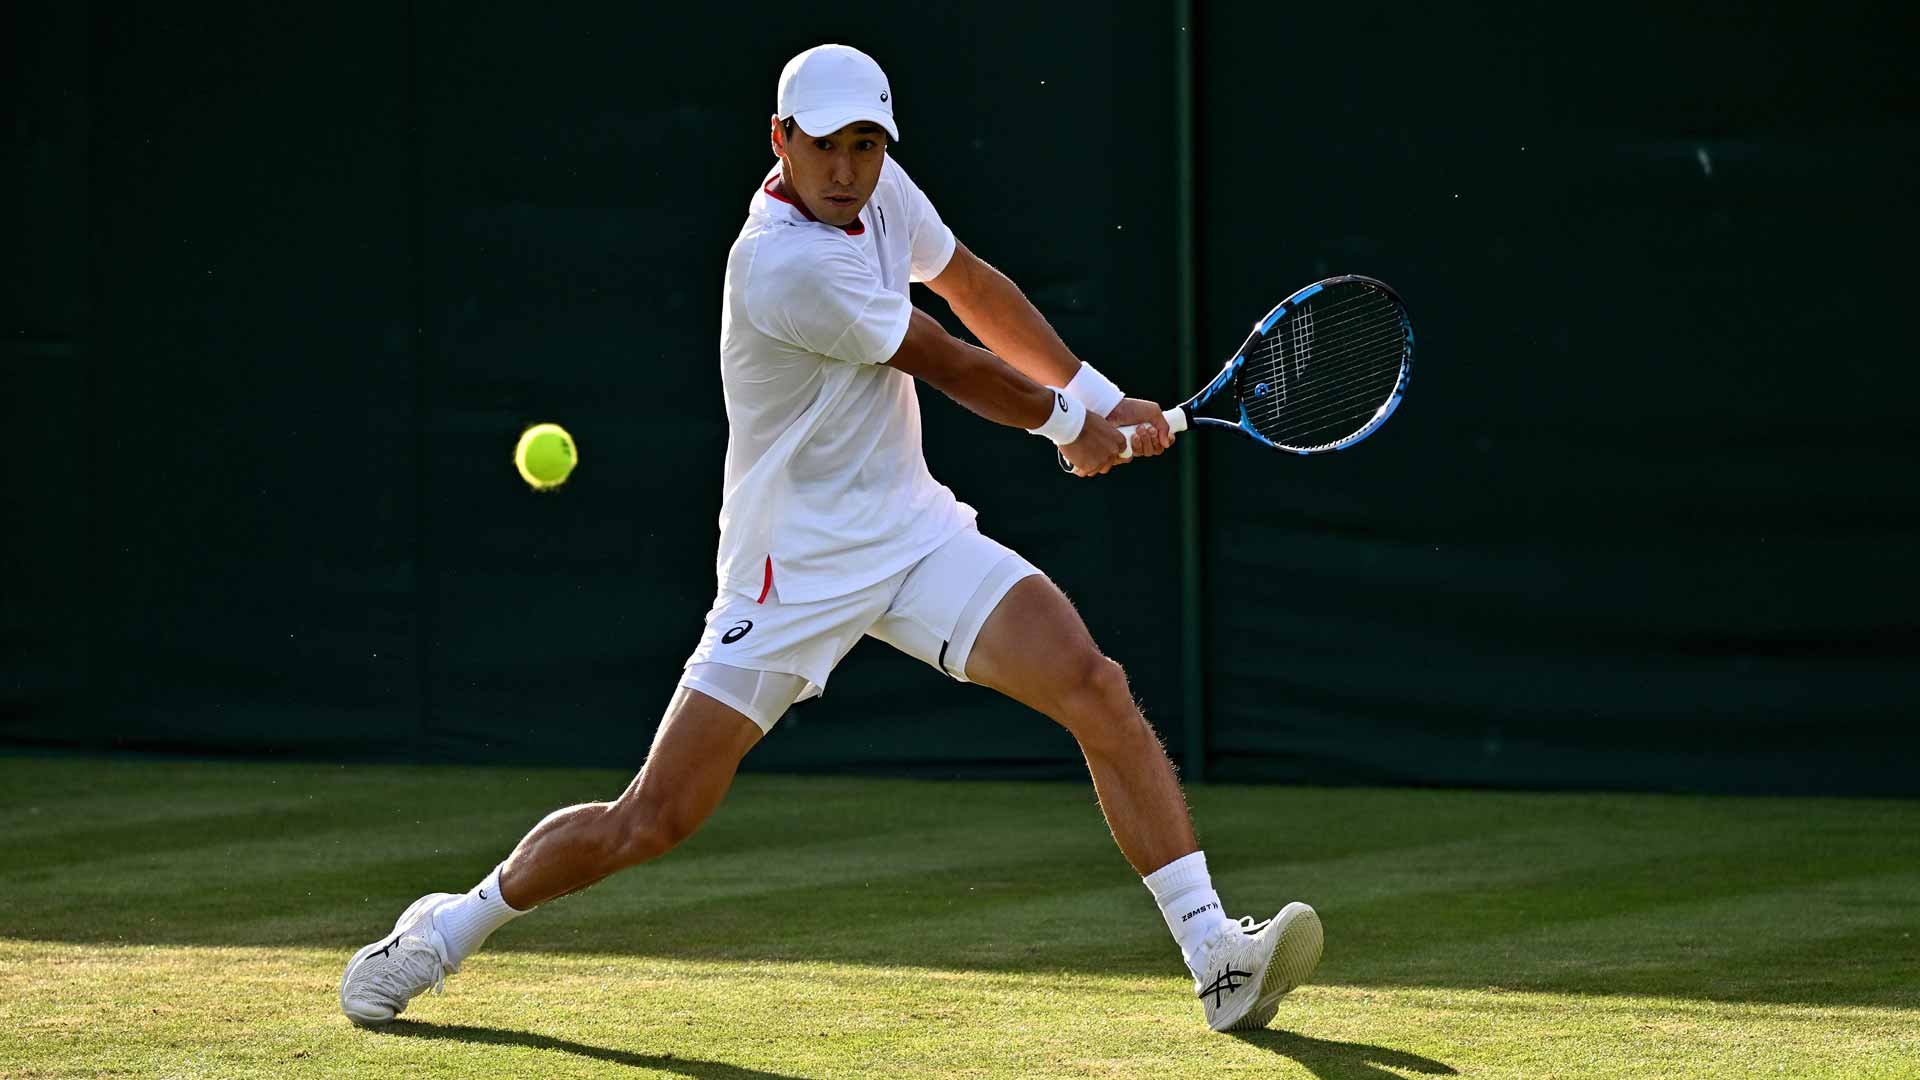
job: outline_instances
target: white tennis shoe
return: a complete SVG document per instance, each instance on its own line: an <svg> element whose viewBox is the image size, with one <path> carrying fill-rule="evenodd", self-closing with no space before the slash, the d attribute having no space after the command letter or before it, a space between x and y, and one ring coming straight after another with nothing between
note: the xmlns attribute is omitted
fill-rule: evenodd
<svg viewBox="0 0 1920 1080"><path fill-rule="evenodd" d="M352 957L343 974L338 995L343 1013L358 1026L376 1026L391 1022L413 998L430 989L441 992L445 977L459 969L448 957L446 942L434 924L434 911L458 898L458 894L432 893L418 899L404 911L388 935L362 948Z"/></svg>
<svg viewBox="0 0 1920 1080"><path fill-rule="evenodd" d="M1307 904L1296 902L1286 905L1274 918L1257 924L1250 917L1224 925L1203 943L1195 973L1195 989L1202 1003L1209 1029L1220 1032L1253 1030L1266 1026L1278 1012L1278 999L1310 978L1323 953L1323 930L1316 912Z"/></svg>

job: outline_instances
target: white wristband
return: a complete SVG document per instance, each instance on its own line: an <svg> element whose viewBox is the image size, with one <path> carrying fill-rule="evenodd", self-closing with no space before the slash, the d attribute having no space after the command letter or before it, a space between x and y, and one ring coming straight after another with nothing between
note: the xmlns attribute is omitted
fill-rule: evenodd
<svg viewBox="0 0 1920 1080"><path fill-rule="evenodd" d="M1089 411L1104 418L1108 416L1125 397L1124 393L1111 381L1090 364L1084 362L1065 388L1067 393L1083 403Z"/></svg>
<svg viewBox="0 0 1920 1080"><path fill-rule="evenodd" d="M1030 433L1047 438L1058 446L1064 446L1076 440L1083 429L1088 409L1081 401L1069 395L1061 388L1047 387L1054 398L1054 405L1046 422L1036 428L1028 429Z"/></svg>

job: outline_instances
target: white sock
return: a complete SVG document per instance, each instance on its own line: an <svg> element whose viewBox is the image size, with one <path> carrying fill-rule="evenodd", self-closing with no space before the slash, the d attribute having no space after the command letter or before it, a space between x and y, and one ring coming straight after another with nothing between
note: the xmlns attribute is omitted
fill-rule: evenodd
<svg viewBox="0 0 1920 1080"><path fill-rule="evenodd" d="M434 921L448 947L452 966L457 968L468 954L475 950L501 925L525 913L508 905L501 896L499 884L500 868L496 867L486 878L467 893L435 912Z"/></svg>
<svg viewBox="0 0 1920 1080"><path fill-rule="evenodd" d="M1220 925L1230 922L1211 883L1203 852L1196 851L1162 867L1143 879L1157 903L1190 969L1195 968L1200 946L1207 936Z"/></svg>

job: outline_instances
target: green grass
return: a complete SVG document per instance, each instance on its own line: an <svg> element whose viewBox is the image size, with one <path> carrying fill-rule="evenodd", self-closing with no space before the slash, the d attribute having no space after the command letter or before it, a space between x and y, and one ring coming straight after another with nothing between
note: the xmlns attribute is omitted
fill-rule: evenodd
<svg viewBox="0 0 1920 1080"><path fill-rule="evenodd" d="M616 793L628 777L615 772L256 764L0 757L0 1077L692 1077L719 1080L844 1077L1422 1077L1920 1077L1920 802L1220 787L1191 794L1219 889L1236 913L1265 915L1295 897L1315 903L1327 924L1327 954L1314 983L1286 999L1272 1030L1242 1038L1206 1034L1175 951L1145 891L1111 845L1087 785L951 783L745 776L709 827L676 853L511 924L448 985L384 1033L355 1030L338 1014L333 992L342 962L421 891L467 888L547 809Z"/></svg>

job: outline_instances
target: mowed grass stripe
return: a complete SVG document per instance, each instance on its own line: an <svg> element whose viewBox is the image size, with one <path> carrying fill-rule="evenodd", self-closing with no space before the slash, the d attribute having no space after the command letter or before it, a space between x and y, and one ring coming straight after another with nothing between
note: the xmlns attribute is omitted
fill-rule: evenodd
<svg viewBox="0 0 1920 1080"><path fill-rule="evenodd" d="M1550 927L1604 917L1785 892L1805 886L1874 875L1889 870L1885 859L1864 853L1814 862L1768 862L1756 851L1734 850L1691 854L1682 870L1666 855L1587 867L1559 867L1470 890L1451 890L1442 894L1411 892L1342 907L1353 924L1374 928L1373 944L1388 952L1404 951L1409 934L1452 941L1472 941L1504 933L1510 926ZM1470 892L1471 904L1445 902Z"/></svg>
<svg viewBox="0 0 1920 1080"><path fill-rule="evenodd" d="M249 916L271 910L282 923L288 914L339 915L370 904L383 913L430 889L459 889L479 877L517 838L521 825L495 817L491 836L471 822L446 823L427 831L411 825L392 842L370 843L363 834L339 829L242 842L208 833L190 821L188 835L207 842L196 846L186 841L68 867L30 872L15 882L11 906L0 913L0 927L15 936L61 937L60 926L74 911L92 909L96 916L77 928L88 937L135 941L209 941L206 931L230 941L253 941ZM988 845L978 829L904 830L826 839L806 830L804 843L782 844L779 837L762 837L760 848L716 855L704 853L699 843L593 891L592 911L622 916L674 918L679 911L729 901L809 912L832 908L828 896L857 898L878 886L884 904L911 898L918 882L964 896L968 890L1075 888L1089 879L1075 870L1073 847L1084 861L1102 865L1101 881L1127 880L1130 875L1107 839L1095 830L1063 845L1060 831L1030 820L1001 837L1018 856L989 861L981 853ZM131 876L138 878L138 905L125 905ZM582 900L554 906L554 912L573 911ZM605 902L610 893L619 899L611 912ZM354 936L378 933L361 925Z"/></svg>
<svg viewBox="0 0 1920 1080"><path fill-rule="evenodd" d="M709 828L672 856L557 905L502 936L503 948L569 949L587 937L610 949L683 955L818 957L870 963L906 947L933 964L1157 971L1167 963L1157 922L1106 836L1087 794L1068 785L932 785L893 781L828 784L801 778L749 777ZM1333 843L1328 830L1291 830L1322 838L1311 846L1268 832L1256 850L1214 850L1223 893L1235 910L1263 916L1295 896L1318 903L1338 933L1327 971L1363 978L1433 979L1448 960L1413 966L1430 942L1494 942L1511 926L1561 925L1684 900L1745 895L1876 863L1889 834L1834 824L1850 813L1882 825L1885 804L1815 804L1816 843L1789 831L1802 813L1755 801L1568 796L1573 813L1514 813L1557 805L1552 797L1504 794L1486 797L1493 830L1462 809L1479 798L1432 792L1333 793L1266 789L1202 789L1230 831L1249 815L1227 813L1239 804L1286 805L1285 821L1354 820L1341 800L1436 809L1424 817L1376 812ZM508 785L529 807L476 811L470 799L397 810L361 790L358 813L419 815L372 836L350 827L239 842L199 821L183 822L186 840L104 865L28 874L0 926L16 936L167 942L352 942L377 934L399 907L423 890L459 888L479 875L539 813L549 783ZM368 781L376 794L505 780L504 771L463 769L413 782L406 770L378 769ZM336 788L337 768L273 767L274 783L233 786L255 793L288 786L302 774ZM1056 924L1027 936L999 933L1002 918L1031 920L1042 910L1062 913ZM612 785L614 774L566 774L561 789ZM1555 951L1533 951L1543 969L1567 969ZM1757 856L1753 845L1771 846L1784 870ZM1689 867L1697 880L1676 888L1672 874ZM127 903L130 875L137 876L140 903ZM215 850L180 859L196 840ZM964 933L927 934L930 921ZM1510 973L1509 978L1541 979L1537 970ZM792 796L811 790L801 814Z"/></svg>
<svg viewBox="0 0 1920 1080"><path fill-rule="evenodd" d="M1429 985L1449 983L1463 972L1493 972L1503 987L1599 993L1665 994L1717 1000L1858 1002L1920 1009L1920 979L1899 977L1901 971L1920 974L1920 872L1881 875L1609 913L1573 923L1506 923L1507 931L1495 937L1464 938L1437 933L1425 941L1360 954L1352 965L1329 963L1327 977L1371 985Z"/></svg>
<svg viewBox="0 0 1920 1080"><path fill-rule="evenodd" d="M941 872L922 865L848 884L759 889L714 900L675 891L643 870L559 904L501 933L498 948L557 950L585 948L676 956L790 959L813 957L851 963L886 963L906 956L928 965L1001 969L1096 969L1156 973L1171 967L1174 953L1134 884L1099 886L1100 874L1076 877L1035 897L1000 866L1000 885L980 885L972 872ZM1715 966L1743 955L1731 943L1750 942L1763 951L1783 931L1811 941L1912 912L1913 878L1889 880L1882 904L1859 909L1850 923L1833 917L1837 894L1792 889L1623 912L1574 923L1486 919L1459 929L1422 916L1436 897L1404 911L1325 905L1336 932L1324 979L1410 985L1448 981L1450 973L1468 972L1471 985L1644 990L1661 983L1694 996L1722 996ZM299 941L313 937L315 917L346 903L359 912L361 925L342 926L335 938L350 944L377 935L400 903L370 904L359 898L296 897L285 891L264 908L258 894L235 890L169 901L144 895L121 911L133 939L169 936L151 914L160 909L202 941ZM1031 877L1041 880L1060 874L1059 866L1044 863ZM1766 997L1791 996L1789 983L1772 986ZM795 853L796 865L810 865L817 852ZM1830 914L1811 924L1802 912L1825 910ZM1777 968L1760 983L1802 968ZM1764 921L1769 913L1785 921L1784 928ZM1752 979L1741 991L1760 992Z"/></svg>
<svg viewBox="0 0 1920 1080"><path fill-rule="evenodd" d="M1601 997L1463 990L1310 987L1288 997L1280 1028L1241 1039L1206 1035L1169 979L997 974L805 963L717 964L589 954L498 954L455 979L447 996L421 999L402 1023L382 1034L353 1029L329 1009L333 957L324 951L168 948L118 949L0 942L0 1046L21 1076L414 1077L526 1076L589 1077L679 1076L723 1080L831 1077L1162 1077L1174 1075L1323 1078L1458 1075L1484 1079L1778 1077L1878 1080L1912 1076L1920 1056L1911 1014L1897 1009L1728 1004L1624 995ZM33 970L60 972L59 979L21 977Z"/></svg>

